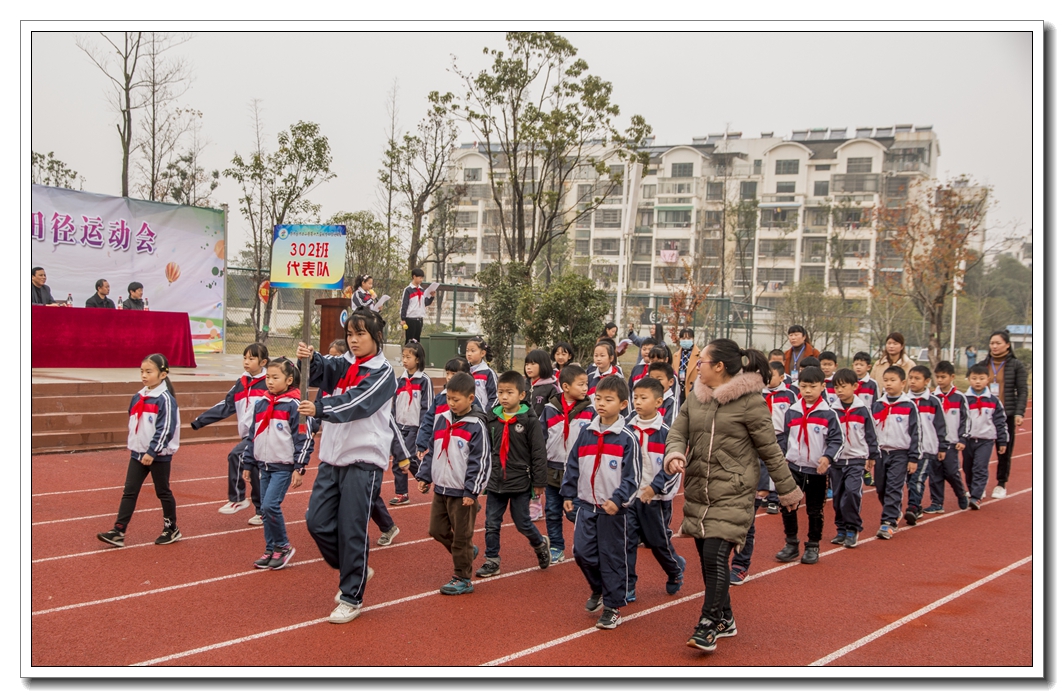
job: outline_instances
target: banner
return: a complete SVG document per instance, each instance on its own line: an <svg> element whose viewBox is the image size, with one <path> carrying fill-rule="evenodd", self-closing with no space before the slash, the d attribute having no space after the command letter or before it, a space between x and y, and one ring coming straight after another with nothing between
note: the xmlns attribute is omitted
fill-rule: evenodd
<svg viewBox="0 0 1064 698"><path fill-rule="evenodd" d="M195 352L221 352L224 329L225 268L224 215L220 210L145 201L43 186L32 185L31 230L31 265L45 268L53 297L61 303L71 294L75 307L82 307L94 293L97 279L107 279L111 289L109 298L117 304L119 297L128 298L128 283L140 281L150 310L184 312L189 314Z"/></svg>
<svg viewBox="0 0 1064 698"><path fill-rule="evenodd" d="M345 260L346 227L342 225L279 225L274 227L274 235L271 253L271 267L270 286L276 288L328 289L342 289Z"/></svg>

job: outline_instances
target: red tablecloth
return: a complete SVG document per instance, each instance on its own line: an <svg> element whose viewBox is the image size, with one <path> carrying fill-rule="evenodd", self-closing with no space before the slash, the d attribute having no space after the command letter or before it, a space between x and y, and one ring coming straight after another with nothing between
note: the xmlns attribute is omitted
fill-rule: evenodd
<svg viewBox="0 0 1064 698"><path fill-rule="evenodd" d="M196 367L188 313L37 306L32 308L32 348L31 365L35 368L116 368L139 367L146 356L159 352L168 358L171 366Z"/></svg>

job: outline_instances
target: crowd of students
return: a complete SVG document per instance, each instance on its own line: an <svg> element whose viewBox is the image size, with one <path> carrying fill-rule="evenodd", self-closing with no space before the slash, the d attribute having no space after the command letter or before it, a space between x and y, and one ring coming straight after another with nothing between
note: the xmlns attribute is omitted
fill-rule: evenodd
<svg viewBox="0 0 1064 698"><path fill-rule="evenodd" d="M873 485L883 509L875 536L889 541L903 519L909 525L945 510L945 483L949 483L960 509L978 510L986 489L991 451L1003 454L1010 439L1002 400L988 385L991 371L977 363L966 372L971 387L962 394L954 385L954 366L945 360L934 367L890 365L873 381L871 355L859 351L845 368L833 352L809 352L807 343L766 357L756 350L740 350L729 340L715 340L699 353L682 358L679 378L671 351L654 337L639 341L640 357L627 381L618 365L614 340L607 335L595 344L587 369L573 362L577 352L567 343L527 353L523 371L493 371L491 346L482 338L469 339L464 356L446 362L445 390L434 396L422 345L414 339L403 346L399 379L384 354L385 321L374 309L359 306L346 317L346 336L323 354L300 342L296 358L309 360L309 385L319 389L315 401L300 400L298 365L285 357L271 360L264 344L249 344L244 353L244 372L224 399L192 421L193 430L235 415L241 440L228 455L228 500L219 513L232 514L255 505L249 524L263 526L266 550L253 564L263 569L282 570L294 554L280 508L289 487L299 487L317 437L320 461L306 513L307 527L324 560L340 574L330 623L346 623L358 617L372 570L368 565L370 520L380 528L379 546L390 545L399 532L381 495L384 472L393 472L392 507L408 504L411 476L421 493L433 492L427 532L450 553L453 570L439 592L455 596L474 592L474 579L494 576L504 570L500 530L507 509L542 570L563 561L569 549L590 587L585 611L599 614L596 628L613 629L621 622L620 609L636 600L636 548L645 545L663 571L668 595L681 591L687 564L672 542L672 503L682 485L689 489L693 475L682 476L686 461L698 457L696 442L687 443L692 396L737 372L750 373L736 395L754 390L763 397L778 453L759 442L760 477L735 482L752 490L754 505L783 515L784 544L777 561L818 562L827 500L833 501L835 534L829 543L854 548L864 528L861 513L864 486ZM164 528L157 545L181 539L169 480L170 462L179 445L179 415L165 357L154 353L141 364L142 388L131 401L128 444L132 455L114 529L96 537L121 548L143 482L150 473L163 508ZM756 538L751 511L734 546L698 549L707 591L706 606L688 646L712 652L716 639L737 634L727 595L711 602L710 556L731 556L724 585L740 585L747 579ZM484 562L474 570L480 551L472 535L483 495L486 509ZM807 539L801 551L797 505L804 494ZM533 500L542 502L546 533L539 531L529 511ZM567 549L562 516L573 524L573 545ZM693 351L693 332L683 331L681 349ZM684 439L669 439L678 414ZM931 506L921 505L929 482ZM716 378L702 364L718 364Z"/></svg>

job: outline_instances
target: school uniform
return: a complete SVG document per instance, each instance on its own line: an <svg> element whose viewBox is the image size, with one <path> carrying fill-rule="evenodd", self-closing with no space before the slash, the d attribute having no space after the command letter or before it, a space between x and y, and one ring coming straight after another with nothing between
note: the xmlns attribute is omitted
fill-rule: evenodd
<svg viewBox="0 0 1064 698"><path fill-rule="evenodd" d="M855 392L855 396L860 397L867 407L871 409L872 405L879 399L879 387L875 380L872 379L870 375L866 375L864 378L860 378Z"/></svg>
<svg viewBox="0 0 1064 698"><path fill-rule="evenodd" d="M508 507L515 526L534 549L544 544L544 538L532 522L529 509L532 488L545 488L547 481L547 457L544 437L541 424L534 410L526 403L522 403L516 413L507 417L501 405L494 409L487 422L491 438L491 470L487 486L485 530L486 558L498 561L500 548L500 532L504 513Z"/></svg>
<svg viewBox="0 0 1064 698"><path fill-rule="evenodd" d="M361 308L369 308L375 301L371 291L366 291L359 287L354 290L351 299L351 306L352 310L357 310Z"/></svg>
<svg viewBox="0 0 1064 698"><path fill-rule="evenodd" d="M545 516L548 536L552 552L563 552L565 548L562 519L563 513L563 501L560 493L566 461L582 427L592 419L590 399L586 398L574 403L569 403L563 394L550 398L540 416L541 427L544 435L547 458L547 475L545 491ZM566 516L571 520L576 517Z"/></svg>
<svg viewBox="0 0 1064 698"><path fill-rule="evenodd" d="M494 370L489 366L487 362L482 360L481 362L471 367L470 372L475 381L475 395L485 409L490 411L498 404L497 395L498 377Z"/></svg>
<svg viewBox="0 0 1064 698"><path fill-rule="evenodd" d="M462 417L456 417L450 409L437 416L434 424L433 455L421 462L416 477L419 481L433 484L433 498L430 513L429 534L449 551L452 557L454 577L465 580L472 579L473 549L472 540L479 503L475 500L486 488L491 472L491 437L486 424L486 416L475 408ZM463 506L462 500L466 497L474 499L473 506Z"/></svg>
<svg viewBox="0 0 1064 698"><path fill-rule="evenodd" d="M784 417L784 433L777 435L777 441L784 452L793 477L805 494L808 525L807 547L819 547L823 529L823 508L827 487L827 473L818 475L819 459L826 456L832 463L838 459L843 447L842 435L838 418L821 395L812 405L806 405L804 399L789 407ZM798 543L798 511L782 511L785 535L788 542Z"/></svg>
<svg viewBox="0 0 1064 698"><path fill-rule="evenodd" d="M556 378L552 377L545 379L538 379L532 382L531 391L528 397L528 402L534 411L537 418L541 415L548 401L560 392L560 388Z"/></svg>
<svg viewBox="0 0 1064 698"><path fill-rule="evenodd" d="M412 282L403 291L400 314L401 320L407 324L407 328L405 332L405 342L414 341L420 342L420 339L427 307L432 304L435 299L435 295L427 296L421 286Z"/></svg>
<svg viewBox="0 0 1064 698"><path fill-rule="evenodd" d="M662 417L664 425L670 429L674 422L677 410L675 394L672 388L664 391L662 406L658 407L658 412Z"/></svg>
<svg viewBox="0 0 1064 698"><path fill-rule="evenodd" d="M784 376L783 382L787 389L795 396L795 400L797 401L802 399L798 383L790 374Z"/></svg>
<svg viewBox="0 0 1064 698"><path fill-rule="evenodd" d="M919 461L920 435L920 424L918 407L904 395L896 397L884 395L872 405L871 410L876 429L876 436L880 452L874 468L874 479L878 497L883 507L880 523L896 527L900 511L903 490L906 480L908 463Z"/></svg>
<svg viewBox="0 0 1064 698"><path fill-rule="evenodd" d="M924 484L930 472L933 463L938 463L937 455L946 453L948 448L944 415L940 400L933 395L927 387L922 393L909 392L907 396L916 405L920 415L920 457L916 471L907 477L908 501L906 510L914 512L918 519L922 515L922 504Z"/></svg>
<svg viewBox="0 0 1064 698"><path fill-rule="evenodd" d="M588 388L587 397L591 398L594 394L597 385L601 378L607 375L618 375L622 378L625 378L622 369L616 365L611 365L605 372L601 372L593 363L587 370L588 380Z"/></svg>
<svg viewBox="0 0 1064 698"><path fill-rule="evenodd" d="M842 429L843 447L838 458L829 469L830 486L833 491L833 505L835 512L835 523L837 534L845 536L847 532L860 533L863 529L860 513L862 500L863 478L867 461L876 459L879 454L878 442L871 412L862 400L857 399L856 394L851 403L845 406L840 400L834 408Z"/></svg>
<svg viewBox="0 0 1064 698"><path fill-rule="evenodd" d="M984 495L989 475L989 461L994 450L995 442L998 447L1007 445L1009 439L1007 430L1005 409L1000 399L987 388L977 395L970 387L965 395L968 405L968 414L966 447L963 453L963 470L971 500L980 501Z"/></svg>
<svg viewBox="0 0 1064 698"><path fill-rule="evenodd" d="M415 454L428 451L432 448L433 443L435 422L440 415L450 410L447 401L447 393L445 389L432 398L430 407L422 415L416 438ZM482 413L485 411L480 399L474 396L473 408ZM418 466L412 466L411 473L417 474Z"/></svg>
<svg viewBox="0 0 1064 698"><path fill-rule="evenodd" d="M300 391L294 388L280 395L268 394L255 405L251 435L242 458L243 470L248 471L255 470L258 474L262 496L262 508L263 528L267 550L286 549L289 545L281 504L289 488L293 472L297 470L303 475L315 443L310 435L312 424L299 424Z"/></svg>
<svg viewBox="0 0 1064 698"><path fill-rule="evenodd" d="M629 596L634 594L637 580L636 561L639 542L643 543L651 552L671 583L682 580L686 562L676 553L671 541L672 502L679 489L682 478L681 472L669 476L663 469L665 446L669 428L660 414L649 420L643 420L634 413L626 425L636 436L640 447L641 465L637 495L627 509L627 544L628 572L627 589ZM654 498L648 503L644 503L638 495L646 486L654 490Z"/></svg>
<svg viewBox="0 0 1064 698"><path fill-rule="evenodd" d="M961 509L966 509L968 505L968 493L962 478L957 447L967 436L968 408L967 398L951 384L948 394L937 388L934 394L940 401L944 415L947 451L943 461L933 460L928 474L930 497L932 506L941 509L944 503L944 482L949 481Z"/></svg>
<svg viewBox="0 0 1064 698"><path fill-rule="evenodd" d="M323 356L315 351L310 362L309 385L320 389L321 399L316 404L316 417L322 420L320 447L321 461L311 494L306 517L307 527L325 561L340 573L341 601L354 606L361 604L367 579L369 542L368 525L375 509L384 508L380 496L383 473L388 466L393 442L398 439L404 452L406 448L392 413L397 384L394 371L382 352L358 359L349 351L341 357Z"/></svg>
<svg viewBox="0 0 1064 698"><path fill-rule="evenodd" d="M165 528L176 528L176 503L169 485L172 456L179 449L180 415L176 400L169 391L164 381L151 390L145 387L135 393L131 400L129 410L127 446L131 454L114 529L125 533L132 516L144 480L151 475L155 491L162 507ZM146 454L154 459L149 467L140 462Z"/></svg>
<svg viewBox="0 0 1064 698"><path fill-rule="evenodd" d="M191 424L192 429L196 430L227 418L236 414L238 433L240 440L227 455L228 469L228 500L232 503L237 503L245 499L246 485L241 475L243 454L250 441L251 425L256 404L268 394L265 385L265 368L259 373L253 376L248 372L244 372L222 400L195 418ZM257 470L254 466L251 475L251 498L257 514L261 515L261 502L260 483Z"/></svg>
<svg viewBox="0 0 1064 698"><path fill-rule="evenodd" d="M628 379L629 395L633 395L635 383L645 377L649 374L649 363L645 362L640 356L640 358L632 369L632 372Z"/></svg>
<svg viewBox="0 0 1064 698"><path fill-rule="evenodd" d="M393 442L392 449L392 463L393 481L396 495L407 495L409 490L408 473L398 466L405 453L409 454L411 472L416 472L418 467L416 444L422 418L430 409L434 397L431 381L421 370L398 378L398 385L393 406L393 413L406 450L398 448L398 444Z"/></svg>
<svg viewBox="0 0 1064 698"><path fill-rule="evenodd" d="M618 609L626 605L628 567L627 554L627 518L624 510L637 495L638 478L641 471L641 455L638 441L620 418L608 426L602 425L598 415L581 430L567 459L561 491L562 499L572 501L576 515L573 552L577 563L588 582L593 594L601 594L604 607ZM615 515L607 515L602 506L609 499L621 510Z"/></svg>

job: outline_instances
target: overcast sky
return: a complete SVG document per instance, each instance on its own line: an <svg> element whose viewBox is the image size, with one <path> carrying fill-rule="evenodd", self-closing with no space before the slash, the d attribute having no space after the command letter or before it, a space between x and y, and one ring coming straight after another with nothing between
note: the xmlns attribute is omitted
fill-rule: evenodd
<svg viewBox="0 0 1064 698"><path fill-rule="evenodd" d="M831 127L886 126L898 123L933 125L941 143L939 178L965 173L993 187L998 204L989 221L996 232L1032 226L1032 38L1028 33L565 33L595 73L614 84L614 97L624 117L641 113L652 125L658 144L685 144L693 137L730 129L755 137L764 130L788 137L793 129ZM276 133L299 120L316 121L330 141L336 178L311 194L322 206L322 220L334 213L372 208L387 122L386 101L392 83L398 81L400 126L412 130L424 112L429 90L461 92L459 80L450 70L452 53L465 71L486 66L483 47L504 48L502 33L352 33L334 34L202 32L174 51L191 63L195 78L180 102L203 113L203 135L211 141L202 159L208 169L224 169L235 152L249 154L254 140L248 103L261 98L267 141L274 149ZM72 33L35 32L32 37L32 150L53 153L84 177L85 191L120 195L121 153L115 116L106 103L107 79L76 46ZM224 178L213 198L230 204L231 257L246 238L237 206L237 188ZM85 37L102 46L98 35Z"/></svg>

